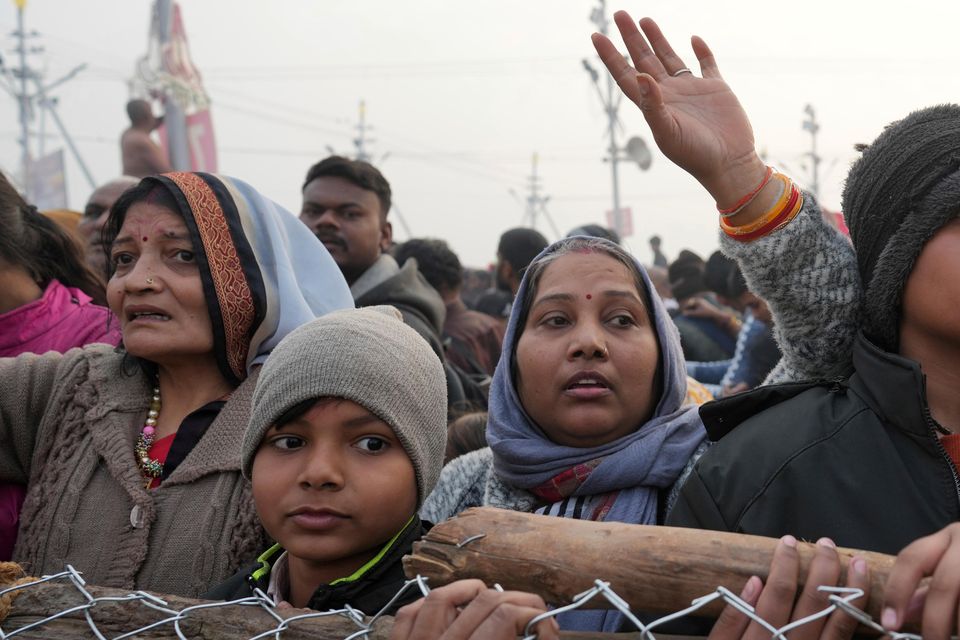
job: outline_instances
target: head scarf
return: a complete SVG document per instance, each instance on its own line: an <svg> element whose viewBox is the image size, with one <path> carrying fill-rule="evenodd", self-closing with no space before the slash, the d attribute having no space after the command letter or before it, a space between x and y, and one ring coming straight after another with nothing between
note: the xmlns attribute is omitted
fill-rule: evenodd
<svg viewBox="0 0 960 640"><path fill-rule="evenodd" d="M229 382L237 385L248 376L251 367L262 362L283 337L297 327L325 313L354 306L348 287L338 267L322 244L296 217L240 180L204 173L175 172L143 179L165 188L173 197L189 231L196 251L201 280L214 334L214 348L219 368Z"/></svg>
<svg viewBox="0 0 960 640"><path fill-rule="evenodd" d="M659 491L672 486L697 448L707 437L696 406L684 406L687 390L685 366L678 333L642 266L633 260L646 290L646 298L652 306L653 327L657 335L660 351L659 374L662 378L662 393L652 416L633 432L612 442L592 448L569 447L553 443L524 410L514 383L511 365L521 329L519 325L530 270L525 274L509 319L500 359L493 378L490 393L487 438L493 453L495 473L507 484L531 491L550 500L572 496L595 496L607 494L606 506L597 519L642 524L656 524ZM562 615L561 626L567 629L617 631L621 621L621 613L599 611L574 611ZM562 241L548 247L535 259L534 263L558 249Z"/></svg>

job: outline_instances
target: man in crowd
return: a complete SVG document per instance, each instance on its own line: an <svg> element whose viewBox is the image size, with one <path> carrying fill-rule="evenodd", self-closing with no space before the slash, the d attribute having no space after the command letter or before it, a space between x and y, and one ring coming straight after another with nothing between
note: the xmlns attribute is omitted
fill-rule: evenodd
<svg viewBox="0 0 960 640"><path fill-rule="evenodd" d="M86 260L95 273L106 279L107 273L107 255L101 239L101 231L109 215L112 206L124 191L138 183L138 179L128 175L124 175L99 186L90 196L85 206L82 218L78 224L77 231L83 240Z"/></svg>
<svg viewBox="0 0 960 640"><path fill-rule="evenodd" d="M682 250L677 258L668 268L669 283L679 307L680 313L672 317L680 335L685 358L690 361L704 362L729 359L733 355L736 340L740 327L739 323L725 321L718 324L717 319L706 312L707 308L713 310L718 308L714 295L708 289L704 280L704 260L690 250ZM723 316L729 321L730 316Z"/></svg>
<svg viewBox="0 0 960 640"><path fill-rule="evenodd" d="M441 357L443 352L441 337L445 315L444 302L419 271L415 260L401 267L387 251L392 244L392 227L387 218L392 196L390 185L378 169L369 163L332 155L309 168L302 190L303 200L300 218L326 247L344 275L358 308L385 304L395 306L402 314L405 322L423 336Z"/></svg>
<svg viewBox="0 0 960 640"><path fill-rule="evenodd" d="M477 310L495 317L505 319L509 316L512 301L518 290L525 269L536 256L549 244L545 237L534 229L521 227L508 230L501 235L497 251L497 262L495 270L496 289L489 292L479 299L476 306Z"/></svg>
<svg viewBox="0 0 960 640"><path fill-rule="evenodd" d="M147 100L136 99L128 102L126 109L132 125L122 133L121 140L122 170L125 175L141 178L151 175L172 171L170 163L163 150L151 137L151 133L162 124L162 117L155 117L151 105Z"/></svg>
<svg viewBox="0 0 960 640"><path fill-rule="evenodd" d="M403 265L411 258L415 259L420 271L431 285L438 291L446 306L446 318L443 337L447 344L446 355L448 360L464 371L473 374L492 376L500 354L504 328L494 319L488 315L468 309L461 297L461 290L463 279L463 269L458 257L442 239L412 239L398 246L393 252L398 264Z"/></svg>
<svg viewBox="0 0 960 640"><path fill-rule="evenodd" d="M662 244L662 239L658 235L654 235L649 238L649 243L653 256L653 265L658 267L667 268L669 263L661 248Z"/></svg>

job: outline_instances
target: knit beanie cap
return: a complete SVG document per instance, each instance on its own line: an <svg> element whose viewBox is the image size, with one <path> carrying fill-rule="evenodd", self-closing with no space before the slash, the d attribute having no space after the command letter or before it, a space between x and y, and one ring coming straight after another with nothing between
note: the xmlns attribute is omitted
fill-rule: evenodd
<svg viewBox="0 0 960 640"><path fill-rule="evenodd" d="M418 508L436 484L443 464L446 439L446 379L442 364L427 342L414 330L403 323L400 314L393 307L379 306L332 312L297 328L277 345L262 368L252 400L252 414L241 448L241 468L245 477L251 478L254 457L266 432L280 416L296 405L309 399L331 397L347 399L363 407L391 427L412 462L416 477L418 493Z"/></svg>
<svg viewBox="0 0 960 640"><path fill-rule="evenodd" d="M844 189L842 208L856 252L865 298L863 332L881 348L895 353L899 348L899 324L904 287L923 246L939 229L960 213L960 105L939 105L914 112L887 127L850 170Z"/></svg>

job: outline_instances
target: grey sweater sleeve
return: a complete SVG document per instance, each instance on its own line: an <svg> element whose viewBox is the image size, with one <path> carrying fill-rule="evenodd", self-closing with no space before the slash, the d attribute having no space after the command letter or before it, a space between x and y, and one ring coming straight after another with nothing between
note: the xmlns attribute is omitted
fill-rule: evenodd
<svg viewBox="0 0 960 640"><path fill-rule="evenodd" d="M767 301L774 318L774 334L783 357L763 384L849 375L851 371L852 347L861 320L862 290L853 247L847 239L823 220L819 206L810 194L805 193L803 209L788 225L769 235L751 242L739 242L721 233L721 250L738 261L750 290Z"/></svg>
<svg viewBox="0 0 960 640"><path fill-rule="evenodd" d="M31 461L44 417L51 399L63 385L58 383L62 370L68 368L76 361L76 357L67 357L55 352L49 352L43 355L29 353L13 358L0 358L0 481L25 483L29 475Z"/></svg>

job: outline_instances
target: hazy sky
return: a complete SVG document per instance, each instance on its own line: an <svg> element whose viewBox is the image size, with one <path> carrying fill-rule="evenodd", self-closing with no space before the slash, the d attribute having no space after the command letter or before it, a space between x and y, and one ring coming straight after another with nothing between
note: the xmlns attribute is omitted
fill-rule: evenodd
<svg viewBox="0 0 960 640"><path fill-rule="evenodd" d="M525 209L509 192L524 198L532 153L539 152L543 191L551 196L547 207L561 232L590 221L602 222L610 203L609 166L603 163L605 115L580 59L589 56L599 70L589 39L594 0L275 0L181 0L193 57L211 98L221 172L241 178L296 213L302 180L308 166L327 154L327 147L350 153L359 100L365 99L374 142L371 150L393 187L398 208L415 235L447 238L466 264L482 266L493 259L499 233L520 223ZM753 121L759 149L804 183L803 155L811 141L801 127L804 105L814 104L821 126L822 202L839 209L841 186L856 142L870 142L887 123L920 106L960 100L960 49L957 45L960 1L915 0L886 12L878 2L811 0L803 3L658 1L611 3L609 7L656 18L690 67L696 69L688 38L693 32L705 38ZM126 125L127 80L146 49L151 3L146 0L28 0L27 29L41 32L45 53L32 58L53 80L80 62L90 67L57 91L60 113L98 183L120 173L117 138ZM654 151L653 167L645 173L627 164L621 168L623 204L632 208L636 233L626 242L644 261L650 257L645 238L659 232L670 257L686 246L705 254L716 247L716 218L711 201L693 180ZM18 171L17 114L14 99L0 95L0 169ZM91 191L71 159L67 168L70 206L80 209ZM626 100L619 111L625 134L650 137L640 113ZM7 35L17 25L14 3L0 3L0 31ZM2 48L7 65L15 63L12 38L5 36ZM58 138L49 138L47 151L62 146ZM407 237L394 219L397 239ZM553 239L545 220L538 225Z"/></svg>

